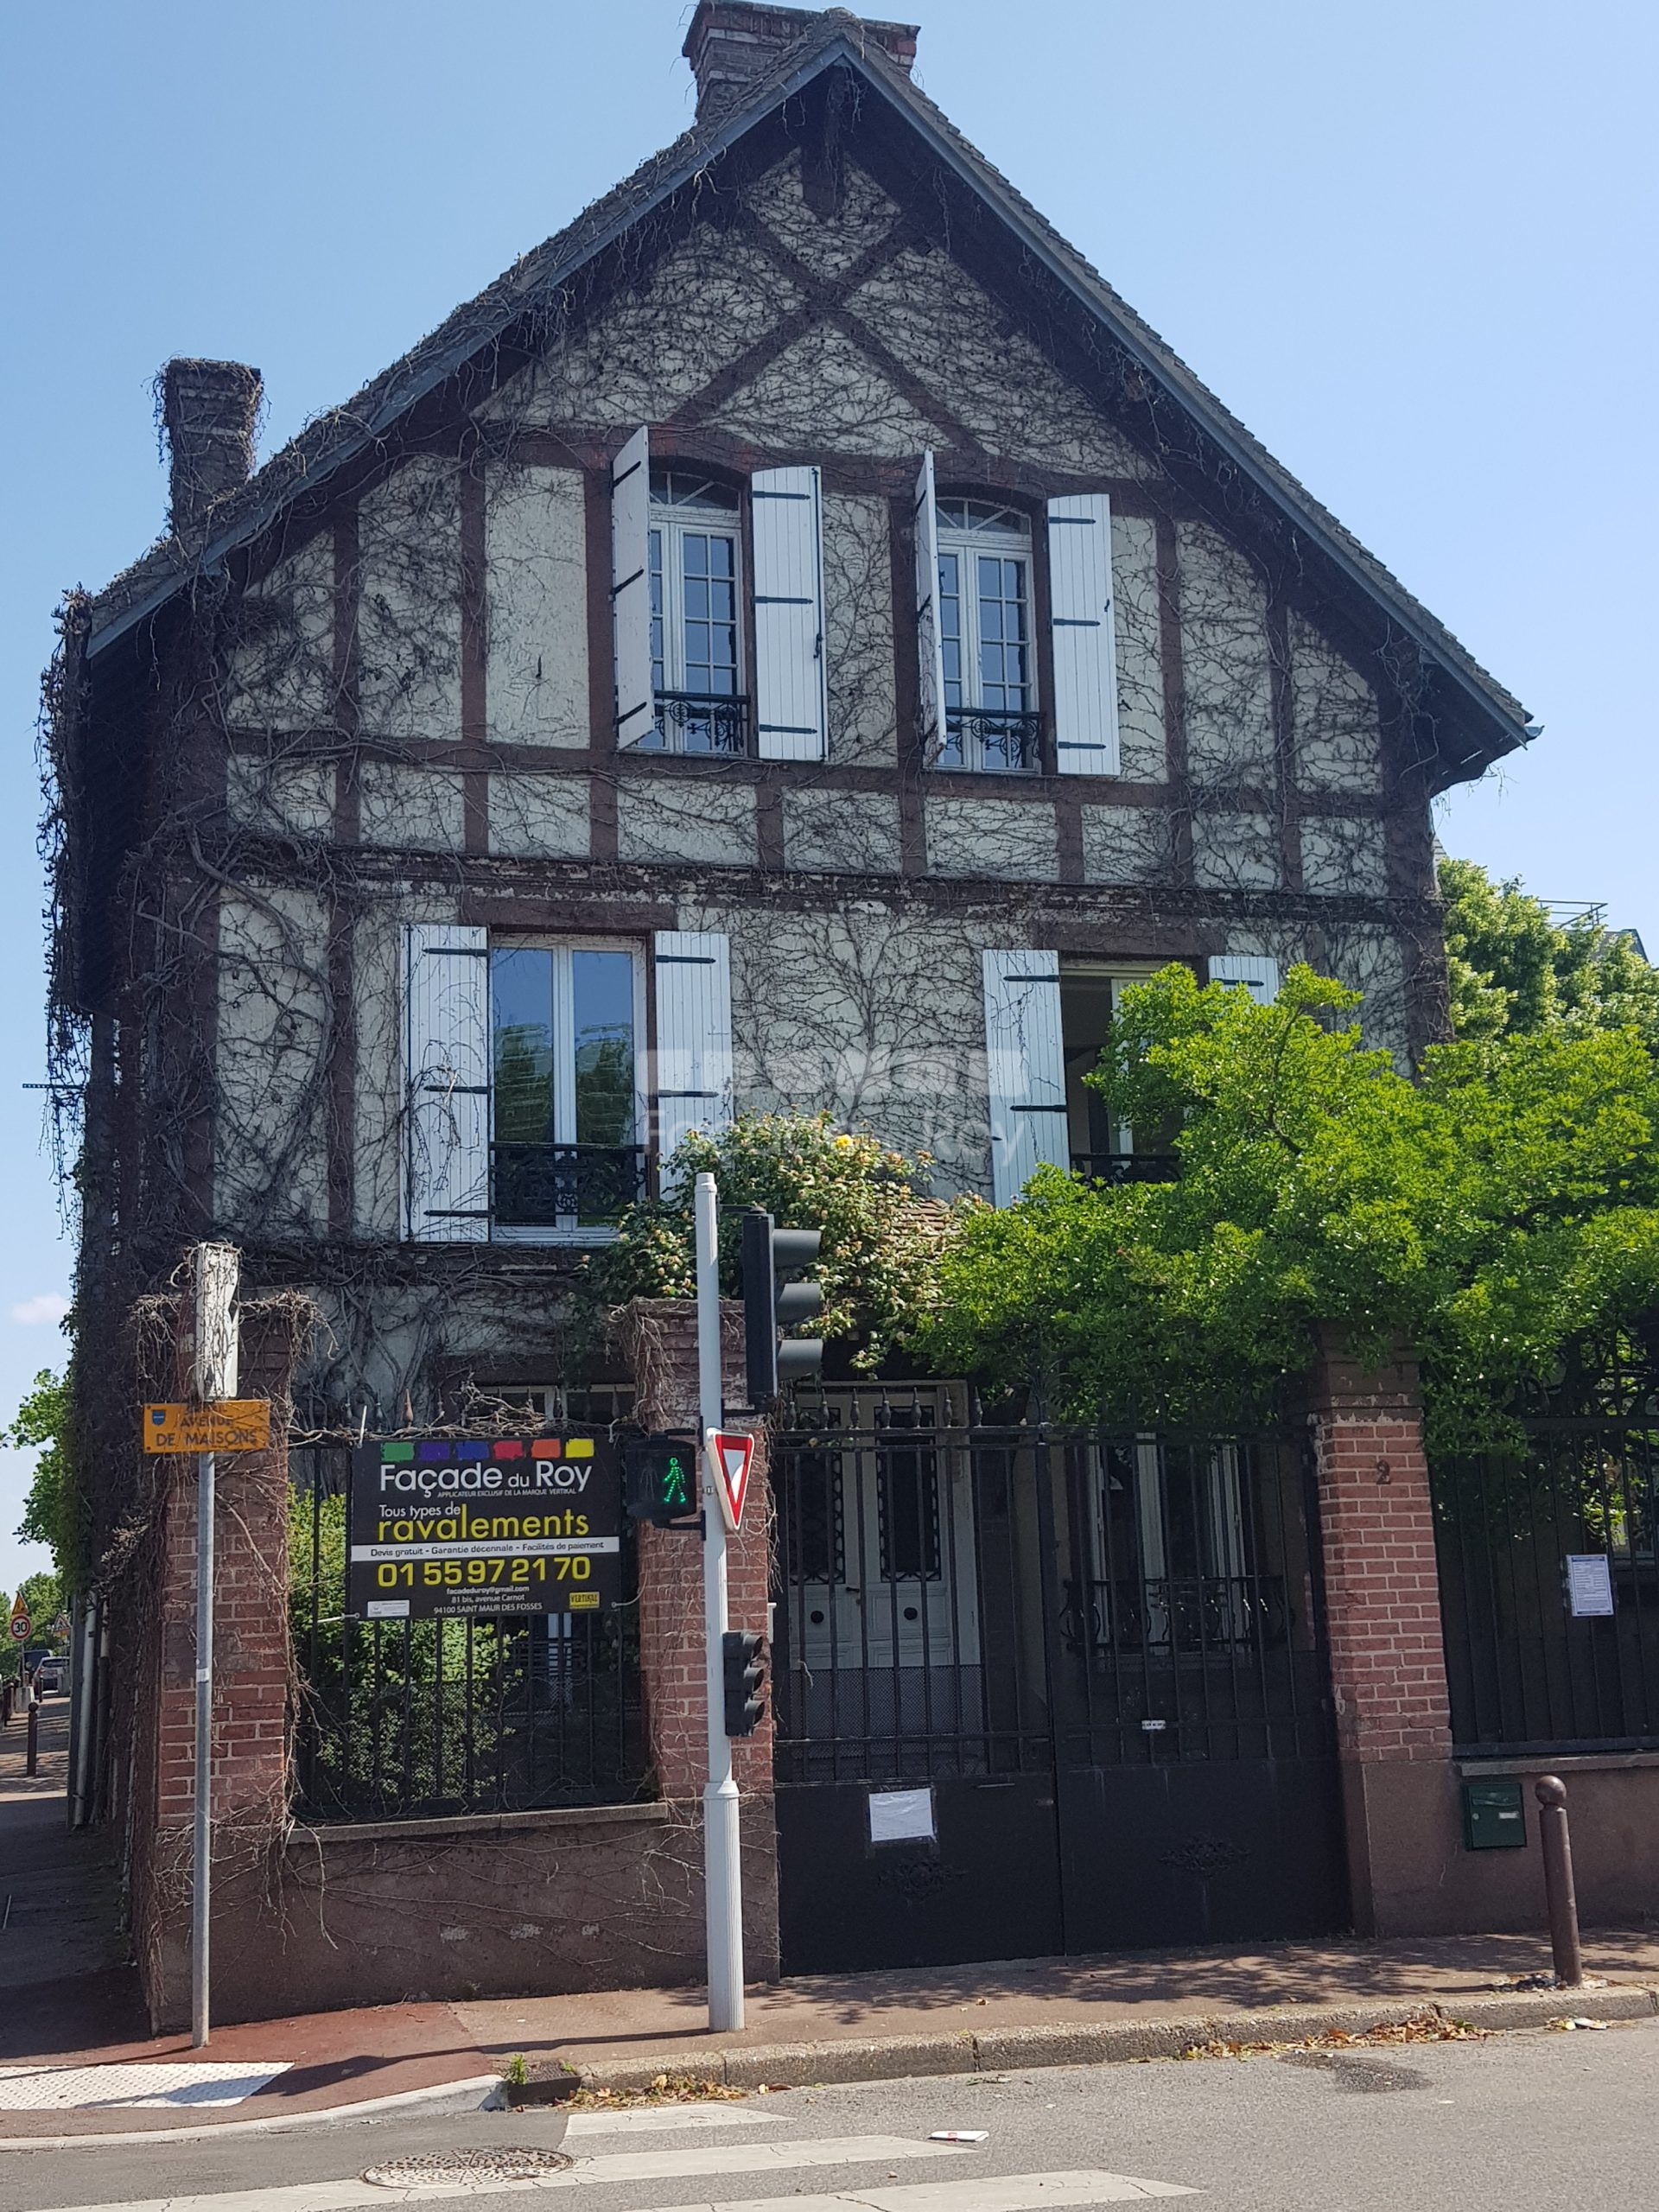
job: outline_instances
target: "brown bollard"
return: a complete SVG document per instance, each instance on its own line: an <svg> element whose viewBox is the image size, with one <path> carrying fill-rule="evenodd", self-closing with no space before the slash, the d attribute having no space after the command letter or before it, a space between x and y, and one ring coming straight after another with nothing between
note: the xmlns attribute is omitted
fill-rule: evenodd
<svg viewBox="0 0 1659 2212"><path fill-rule="evenodd" d="M29 1777L36 1776L38 1769L38 1702L31 1701L28 1709L27 1726L26 1772Z"/></svg>
<svg viewBox="0 0 1659 2212"><path fill-rule="evenodd" d="M1544 1776L1535 1784L1554 1967L1558 1985L1567 1988L1581 1986L1584 1974L1564 1783L1554 1776Z"/></svg>

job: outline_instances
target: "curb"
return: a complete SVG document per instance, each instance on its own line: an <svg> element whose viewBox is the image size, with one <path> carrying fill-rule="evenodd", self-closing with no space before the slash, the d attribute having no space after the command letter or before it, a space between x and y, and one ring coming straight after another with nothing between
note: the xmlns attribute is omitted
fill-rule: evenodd
<svg viewBox="0 0 1659 2212"><path fill-rule="evenodd" d="M361 2120L391 2111L462 2098L464 2110L480 2109L485 2096L499 2087L499 2073L490 2073L372 2099L299 2113L265 2115L191 2126L119 2132L86 2131L65 2136L0 2136L0 2154L201 2141L224 2137L293 2129L344 2120Z"/></svg>
<svg viewBox="0 0 1659 2212"><path fill-rule="evenodd" d="M1114 2063L1173 2057L1193 2044L1214 2041L1293 2043L1335 2031L1360 2035L1373 2028L1402 2025L1428 2010L1446 2019L1493 2031L1541 2027L1564 2015L1601 2021L1634 2020L1659 2015L1659 1988L1628 1986L1572 1993L1556 1990L1491 1994L1445 2005L1425 1999L1357 2005L1300 2006L1091 2024L1083 2022L971 2031L736 2047L590 2063L578 2068L584 2089L647 2090L661 2075L708 2080L718 2087L781 2088L1046 2067Z"/></svg>

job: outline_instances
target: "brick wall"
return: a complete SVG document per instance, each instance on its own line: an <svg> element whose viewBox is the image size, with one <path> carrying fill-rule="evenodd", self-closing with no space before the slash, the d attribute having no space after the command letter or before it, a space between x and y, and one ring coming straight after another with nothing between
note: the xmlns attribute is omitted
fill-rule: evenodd
<svg viewBox="0 0 1659 2212"><path fill-rule="evenodd" d="M1331 1664L1355 1924L1364 1934L1413 1933L1440 1924L1436 1898L1445 1890L1448 1853L1457 1849L1456 1804L1432 1506L1416 1363L1402 1357L1379 1370L1364 1370L1327 1342L1311 1378L1307 1410L1315 1450Z"/></svg>

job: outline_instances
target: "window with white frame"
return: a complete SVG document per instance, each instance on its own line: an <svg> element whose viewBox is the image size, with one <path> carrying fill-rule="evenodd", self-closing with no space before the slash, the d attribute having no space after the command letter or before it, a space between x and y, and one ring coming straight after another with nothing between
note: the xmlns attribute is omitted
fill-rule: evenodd
<svg viewBox="0 0 1659 2212"><path fill-rule="evenodd" d="M1031 771L1039 765L1039 735L1032 628L1032 539L1028 518L1014 507L963 498L940 497L938 501L938 620L944 691L944 731L938 766L995 772Z"/></svg>
<svg viewBox="0 0 1659 2212"><path fill-rule="evenodd" d="M642 963L632 948L595 941L556 944L495 943L490 951L492 1061L492 1216L496 1234L584 1237L603 1230L645 1191Z"/></svg>
<svg viewBox="0 0 1659 2212"><path fill-rule="evenodd" d="M733 489L694 471L663 469L651 472L649 536L652 676L657 709L654 728L643 743L657 748L690 753L741 754L747 748L747 701L742 694L740 611L740 502Z"/></svg>

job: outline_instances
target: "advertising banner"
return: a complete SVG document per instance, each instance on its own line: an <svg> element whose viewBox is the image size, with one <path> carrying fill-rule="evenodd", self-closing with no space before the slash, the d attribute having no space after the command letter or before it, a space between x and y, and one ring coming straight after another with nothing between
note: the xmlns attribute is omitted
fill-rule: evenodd
<svg viewBox="0 0 1659 2212"><path fill-rule="evenodd" d="M353 1452L349 1517L346 1612L367 1619L450 1618L607 1611L620 1599L621 1485L619 1449L604 1437L588 1434L535 1440L404 1440L364 1444Z"/></svg>

